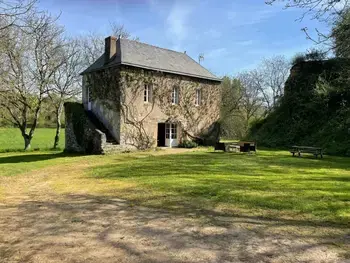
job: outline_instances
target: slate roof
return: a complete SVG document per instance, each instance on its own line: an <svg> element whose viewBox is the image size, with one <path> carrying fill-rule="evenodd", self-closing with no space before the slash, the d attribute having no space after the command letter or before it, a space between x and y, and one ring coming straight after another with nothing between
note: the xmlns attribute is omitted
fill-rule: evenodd
<svg viewBox="0 0 350 263"><path fill-rule="evenodd" d="M154 46L136 41L124 39L117 39L117 54L106 64L104 64L104 54L99 58L89 67L85 70L82 74L117 65L127 65L147 69L194 77L208 80L221 81L221 80L198 63L186 54L179 52Z"/></svg>

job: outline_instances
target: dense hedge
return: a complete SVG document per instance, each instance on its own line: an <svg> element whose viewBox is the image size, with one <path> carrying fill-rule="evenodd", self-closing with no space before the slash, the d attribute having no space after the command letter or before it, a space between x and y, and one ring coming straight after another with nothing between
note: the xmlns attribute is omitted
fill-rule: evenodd
<svg viewBox="0 0 350 263"><path fill-rule="evenodd" d="M348 60L340 59L332 59L324 61L311 61L298 63L292 67L290 76L285 85L285 93L278 107L269 115L264 119L254 124L250 131L249 138L259 141L259 145L270 147L288 147L295 144L313 146L321 146L330 154L350 155L350 89L348 77L350 72Z"/></svg>

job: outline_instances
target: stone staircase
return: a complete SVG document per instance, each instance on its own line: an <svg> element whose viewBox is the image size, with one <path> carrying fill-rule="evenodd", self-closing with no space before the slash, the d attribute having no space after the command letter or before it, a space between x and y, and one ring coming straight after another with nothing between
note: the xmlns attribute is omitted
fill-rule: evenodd
<svg viewBox="0 0 350 263"><path fill-rule="evenodd" d="M86 111L86 115L87 115L89 119L96 128L106 135L106 141L107 142L102 145L103 153L105 154L109 154L125 152L130 152L132 149L129 147L122 145L119 144L114 138L109 131L104 125L92 111Z"/></svg>
<svg viewBox="0 0 350 263"><path fill-rule="evenodd" d="M107 141L103 147L104 154L108 154L119 153L129 152L132 150L128 148L128 147L113 143Z"/></svg>
<svg viewBox="0 0 350 263"><path fill-rule="evenodd" d="M107 143L109 143L113 144L118 145L118 143L114 138L109 131L104 125L92 111L86 111L86 114L91 122L92 122L95 127L106 135L106 139Z"/></svg>

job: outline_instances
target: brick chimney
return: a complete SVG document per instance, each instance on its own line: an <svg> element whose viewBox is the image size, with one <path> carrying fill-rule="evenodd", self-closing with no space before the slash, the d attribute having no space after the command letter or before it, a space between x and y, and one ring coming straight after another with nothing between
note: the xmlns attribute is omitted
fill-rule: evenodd
<svg viewBox="0 0 350 263"><path fill-rule="evenodd" d="M105 51L104 55L105 57L104 64L107 64L110 60L116 53L116 37L112 36L108 36L110 37L105 38Z"/></svg>

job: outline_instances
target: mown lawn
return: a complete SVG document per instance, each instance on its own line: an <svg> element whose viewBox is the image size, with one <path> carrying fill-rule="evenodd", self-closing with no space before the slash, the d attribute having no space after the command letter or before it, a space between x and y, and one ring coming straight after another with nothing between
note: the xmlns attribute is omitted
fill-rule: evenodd
<svg viewBox="0 0 350 263"><path fill-rule="evenodd" d="M231 213L269 217L303 219L321 222L329 222L349 224L350 220L350 164L348 158L328 157L324 159L302 158L292 158L288 152L259 151L257 156L231 154L216 152L201 152L140 158L117 164L109 164L96 167L87 173L90 178L99 182L117 181L132 185L121 192L122 197L144 204L179 209L184 208L208 210L214 209Z"/></svg>
<svg viewBox="0 0 350 263"><path fill-rule="evenodd" d="M55 192L62 194L86 193L101 196L114 196L128 200L135 204L170 209L177 211L197 211L207 213L214 211L232 215L251 216L325 224L345 225L349 226L350 218L350 158L344 158L327 156L323 159L316 159L312 157L294 158L286 151L259 151L257 155L234 154L217 152L206 149L198 151L169 154L158 152L146 152L105 156L67 156L61 153L0 154L0 177L15 177L19 173L23 177L27 173L34 170L34 175L49 166L54 169L47 172L47 181Z"/></svg>
<svg viewBox="0 0 350 263"><path fill-rule="evenodd" d="M17 128L0 128L0 152L19 151L24 149L24 141L19 129ZM36 128L32 141L31 148L32 150L36 149L36 150L40 149L41 150L47 150L53 147L54 138L55 134L55 128ZM64 147L64 130L61 130L61 136L59 146L62 150Z"/></svg>

